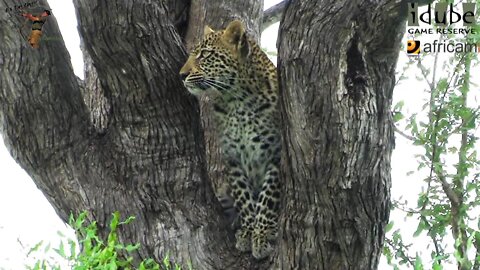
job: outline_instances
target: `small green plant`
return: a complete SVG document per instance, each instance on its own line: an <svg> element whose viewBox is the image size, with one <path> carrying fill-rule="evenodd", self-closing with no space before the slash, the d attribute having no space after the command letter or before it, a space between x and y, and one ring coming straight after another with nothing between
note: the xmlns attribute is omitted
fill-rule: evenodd
<svg viewBox="0 0 480 270"><path fill-rule="evenodd" d="M131 254L141 246L138 244L124 244L119 242L117 232L119 225L126 225L135 219L132 216L123 221L120 220L120 214L115 211L109 225L110 231L106 241L102 241L98 235L96 222L87 223L87 212L83 212L76 218L71 214L69 221L70 226L75 230L81 249L79 249L76 241L71 239L66 239L67 246L66 248L65 241L61 241L58 248L51 248L49 244L44 246L43 240L37 244L28 252L27 257L31 256L35 253L42 252L47 255L53 251L54 255L59 256L68 263L68 269L79 270L131 270L135 269L142 270L182 270L181 266L171 263L168 253L160 265L152 259L147 259L143 261L137 266L135 266ZM46 256L50 259L45 259L37 260L33 266L29 265L25 266L30 270L62 270L61 265L53 258L56 256ZM192 269L190 263L188 269ZM60 236L64 237L61 233Z"/></svg>

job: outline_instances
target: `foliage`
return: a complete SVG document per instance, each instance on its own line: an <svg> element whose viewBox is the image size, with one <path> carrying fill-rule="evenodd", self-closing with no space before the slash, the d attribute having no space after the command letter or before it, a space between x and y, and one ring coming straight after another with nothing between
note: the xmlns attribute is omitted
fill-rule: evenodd
<svg viewBox="0 0 480 270"><path fill-rule="evenodd" d="M410 253L411 244L405 242L399 229L391 231L395 224L389 224L384 250L388 263L396 269L405 264L414 269L448 269L447 265L457 264L458 269L480 269L480 221L478 215L480 208L480 161L477 156L478 140L479 115L478 100L472 103L473 97L478 94L478 86L471 81L471 71L478 63L478 55L474 52L463 52L450 55L443 66L438 66L447 53L437 53L433 55L423 55L415 59L410 59L410 69L412 64L416 63L421 75L418 79L421 82L426 82L429 98L423 106L422 112L405 116L402 110L404 102L399 102L394 108L394 117L397 122L398 133L423 149L423 154L417 155L418 171L408 173L416 177L425 173L423 191L419 194L416 206L408 207L408 202L394 201L393 208L406 212L406 218L416 218L419 223L413 237L427 236L429 240L430 265L428 268L420 255ZM441 35L439 40L444 40L467 43L480 42L479 31L475 34L457 35ZM404 125L404 131L398 127Z"/></svg>
<svg viewBox="0 0 480 270"><path fill-rule="evenodd" d="M110 230L106 241L101 240L97 232L97 225L96 221L88 223L87 218L87 212L83 212L76 218L70 216L69 224L75 231L77 235L79 246L75 240L69 239L61 242L57 248L51 248L50 244L46 245L41 242L35 245L29 252L27 256L31 256L37 252L42 252L46 254L51 252L67 261L70 269L77 270L114 270L118 269L127 270L133 269L144 270L180 270L183 268L176 263L171 264L168 253L160 265L152 259L147 259L143 261L137 266L135 266L131 254L139 248L140 244L124 244L119 241L117 232L120 226L126 225L133 221L135 217L130 217L123 221L120 221L120 213L114 212L109 226ZM37 260L33 266L25 266L30 270L61 270L60 264L54 260L54 256L48 256L49 259ZM188 269L193 269L189 264Z"/></svg>

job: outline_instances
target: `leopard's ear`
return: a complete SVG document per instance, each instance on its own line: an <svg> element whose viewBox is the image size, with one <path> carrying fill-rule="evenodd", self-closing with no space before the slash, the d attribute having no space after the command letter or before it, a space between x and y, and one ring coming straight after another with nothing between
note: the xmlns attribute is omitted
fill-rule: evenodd
<svg viewBox="0 0 480 270"><path fill-rule="evenodd" d="M233 47L235 51L239 54L240 58L243 59L247 58L250 50L248 42L247 37L246 31L243 25L239 20L235 20L230 23L225 30L222 37L223 42L229 46Z"/></svg>
<svg viewBox="0 0 480 270"><path fill-rule="evenodd" d="M214 32L214 30L207 25L204 27L204 36L208 35L209 34Z"/></svg>

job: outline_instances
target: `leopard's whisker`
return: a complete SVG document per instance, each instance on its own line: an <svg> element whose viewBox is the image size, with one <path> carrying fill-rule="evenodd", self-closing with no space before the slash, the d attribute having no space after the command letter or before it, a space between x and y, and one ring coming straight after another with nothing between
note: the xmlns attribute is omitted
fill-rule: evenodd
<svg viewBox="0 0 480 270"><path fill-rule="evenodd" d="M279 113L277 109L278 85L274 65L253 40L246 42L226 44L231 39L218 40L227 33L231 34L235 41L242 40L246 37L246 30L241 22L235 21L220 33L207 29L204 41L197 45L180 72L182 78L189 80L189 84L185 83L194 95L201 97L203 93L219 92L218 98L213 100L214 110L218 113L212 122L219 137L219 146L224 159L226 181L231 191L224 194L233 196L233 203L229 205L235 207L238 213L238 229L235 234L237 250L250 251L255 259L267 258L273 250L272 242L277 238L279 209L281 194L279 172L281 150ZM240 57L237 50L230 50L223 45L239 46L254 53L248 55L248 61L234 61ZM276 98L263 98L265 93Z"/></svg>
<svg viewBox="0 0 480 270"><path fill-rule="evenodd" d="M227 84L228 83L223 81L226 80L234 79L238 81L246 80L250 78L239 77L225 76L208 76L209 79L213 79L218 81L222 81L222 82Z"/></svg>
<svg viewBox="0 0 480 270"><path fill-rule="evenodd" d="M220 90L224 93L228 94L238 99L239 99L243 98L236 92L223 86L221 82L205 79L205 83L211 86Z"/></svg>

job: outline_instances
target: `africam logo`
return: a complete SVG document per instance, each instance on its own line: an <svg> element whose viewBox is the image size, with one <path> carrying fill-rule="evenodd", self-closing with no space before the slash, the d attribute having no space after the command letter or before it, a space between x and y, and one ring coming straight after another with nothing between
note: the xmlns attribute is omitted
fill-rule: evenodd
<svg viewBox="0 0 480 270"><path fill-rule="evenodd" d="M51 14L51 10L39 6L39 0L25 3L6 8L5 11L9 13L14 13L28 20L24 22L24 26L28 22L30 22L31 28L28 35L28 42L32 48L39 48L42 35L43 35L42 29L48 18ZM22 29L20 29L20 33L22 34Z"/></svg>
<svg viewBox="0 0 480 270"><path fill-rule="evenodd" d="M407 40L407 54L410 56L419 56L420 52L429 53L444 52L449 53L462 53L473 52L480 53L480 44L469 43L457 42L449 41L451 42L444 42L436 40L432 42L424 42L422 47L420 41L411 39L412 40Z"/></svg>

